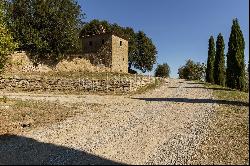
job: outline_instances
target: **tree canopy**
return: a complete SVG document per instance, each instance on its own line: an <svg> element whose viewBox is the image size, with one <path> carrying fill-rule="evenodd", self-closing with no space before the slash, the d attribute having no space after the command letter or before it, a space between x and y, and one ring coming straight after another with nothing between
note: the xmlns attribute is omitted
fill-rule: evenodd
<svg viewBox="0 0 250 166"><path fill-rule="evenodd" d="M214 40L213 36L210 36L209 41L208 56L207 62L206 75L206 81L210 83L214 83L214 76L213 78L214 72L214 68L215 52L215 47Z"/></svg>
<svg viewBox="0 0 250 166"><path fill-rule="evenodd" d="M226 79L226 85L231 88L239 89L244 91L246 88L245 66L244 55L245 43L242 31L241 31L238 20L234 18L233 22L233 26L232 24L230 36L228 44L227 62Z"/></svg>
<svg viewBox="0 0 250 166"><path fill-rule="evenodd" d="M193 60L189 59L184 66L181 66L178 70L179 77L180 79L195 80L204 80L206 67L203 63L201 65L198 61L196 64Z"/></svg>
<svg viewBox="0 0 250 166"><path fill-rule="evenodd" d="M16 47L18 45L14 42L13 41L13 37L12 37L10 32L9 31L6 27L5 22L5 16L4 5L3 1L0 1L0 73L2 72L6 63L7 57L10 53L11 54Z"/></svg>
<svg viewBox="0 0 250 166"><path fill-rule="evenodd" d="M78 43L80 28L82 27L82 23L83 15L81 11L80 7L75 0L10 0L8 7L8 26L13 33L14 40L19 43L19 49L22 50L27 51L32 59L36 61L40 59L44 60L46 59L57 60L64 56L65 54L76 51L79 45Z"/></svg>
<svg viewBox="0 0 250 166"><path fill-rule="evenodd" d="M155 76L158 77L165 77L165 78L169 77L170 73L170 68L168 64L166 63L161 64L163 65L160 64L158 65L155 71Z"/></svg>
<svg viewBox="0 0 250 166"><path fill-rule="evenodd" d="M153 43L151 39L147 37L145 33L143 31L139 31L137 34L136 38L137 44L138 53L136 56L135 62L134 64L135 68L139 69L143 72L150 71L153 69L153 64L157 63L156 62L156 56L157 52L156 48Z"/></svg>
<svg viewBox="0 0 250 166"><path fill-rule="evenodd" d="M217 37L216 46L216 50L214 66L214 80L215 84L221 85L224 86L225 84L225 59L224 50L225 46L223 37L221 33L219 33L219 35Z"/></svg>

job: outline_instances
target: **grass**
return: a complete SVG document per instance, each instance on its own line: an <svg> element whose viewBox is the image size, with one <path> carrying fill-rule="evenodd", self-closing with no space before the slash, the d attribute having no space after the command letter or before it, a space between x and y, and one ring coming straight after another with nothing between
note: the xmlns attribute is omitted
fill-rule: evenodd
<svg viewBox="0 0 250 166"><path fill-rule="evenodd" d="M209 125L208 135L202 143L199 150L201 154L202 160L202 164L220 164L227 165L231 164L240 165L244 165L249 164L249 115L248 106L219 105L216 109L215 113L208 125ZM249 93L242 92L219 86L208 84L204 85L209 89L214 89L213 94L214 98L223 100L244 102L249 103Z"/></svg>
<svg viewBox="0 0 250 166"><path fill-rule="evenodd" d="M0 123L1 121L0 130L0 134L7 134L5 133L13 134L17 134L23 131L26 131L37 127L49 125L62 121L70 117L75 116L84 112L85 110L84 108L78 109L82 104L76 104L68 105L54 102L40 101L35 101L31 100L25 101L20 100L8 99L6 103L0 100ZM93 110L98 109L99 105L97 104L88 104Z"/></svg>
<svg viewBox="0 0 250 166"><path fill-rule="evenodd" d="M164 83L164 80L160 80L156 79L154 83L151 83L140 88L134 92L131 92L131 94L140 94L145 93L151 90L153 90L160 86Z"/></svg>

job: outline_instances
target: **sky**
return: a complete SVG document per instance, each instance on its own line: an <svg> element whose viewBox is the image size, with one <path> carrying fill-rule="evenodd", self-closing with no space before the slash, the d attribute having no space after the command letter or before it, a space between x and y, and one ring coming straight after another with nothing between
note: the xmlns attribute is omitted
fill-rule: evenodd
<svg viewBox="0 0 250 166"><path fill-rule="evenodd" d="M249 57L249 0L78 0L83 12L86 14L84 21L88 22L94 19L105 20L111 23L116 23L121 26L127 27L131 27L136 31L142 30L151 38L158 51L157 58L157 63L154 67L154 70L157 64L161 64L167 62L170 67L171 71L170 77L174 78L178 78L178 68L185 64L188 59L194 60L195 62L206 63L207 59L208 45L209 38L212 34L215 40L216 40L218 34L222 33L225 44L225 55L227 52L228 47L227 47L231 29L232 20L237 17L244 36L246 45L245 52L245 57L246 63L248 63ZM153 74L155 70L145 73L146 74Z"/></svg>

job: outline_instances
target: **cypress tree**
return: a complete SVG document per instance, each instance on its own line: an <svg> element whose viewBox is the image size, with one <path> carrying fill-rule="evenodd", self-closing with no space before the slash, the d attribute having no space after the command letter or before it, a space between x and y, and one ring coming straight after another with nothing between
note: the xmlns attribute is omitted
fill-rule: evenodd
<svg viewBox="0 0 250 166"><path fill-rule="evenodd" d="M214 83L214 76L213 78L214 70L214 66L215 50L214 40L213 36L210 36L209 42L208 55L207 63L206 74L206 81L210 83Z"/></svg>
<svg viewBox="0 0 250 166"><path fill-rule="evenodd" d="M244 53L245 45L244 38L237 19L233 19L233 24L231 28L231 32L228 44L227 63L226 80L226 84L228 87L237 89L242 90L244 91L246 87L245 67L244 57Z"/></svg>
<svg viewBox="0 0 250 166"><path fill-rule="evenodd" d="M221 33L217 36L216 47L216 51L214 67L214 80L215 84L224 86L225 84L225 67L224 50L225 46L223 37Z"/></svg>

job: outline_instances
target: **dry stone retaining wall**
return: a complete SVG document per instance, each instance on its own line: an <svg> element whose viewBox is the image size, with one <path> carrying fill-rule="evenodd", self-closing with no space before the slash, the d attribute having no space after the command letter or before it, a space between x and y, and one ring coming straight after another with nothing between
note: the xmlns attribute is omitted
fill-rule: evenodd
<svg viewBox="0 0 250 166"><path fill-rule="evenodd" d="M0 77L0 89L10 90L31 91L68 91L73 92L71 91L84 92L114 92L123 93L135 91L139 88L151 83L155 83L156 79L160 79L153 77L114 77L110 79L98 80L83 78L85 79L81 79L53 78L23 78L12 76L14 77Z"/></svg>

